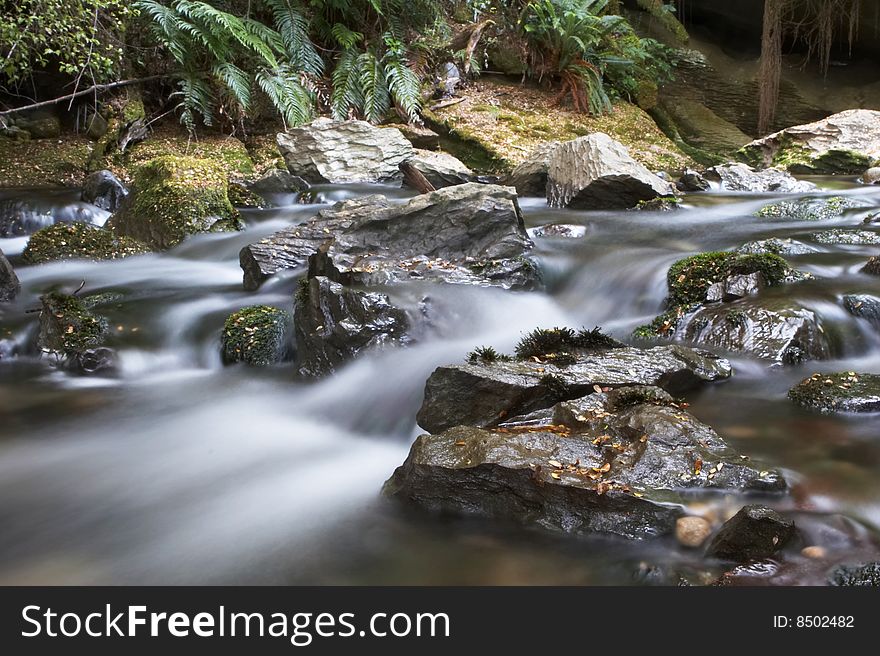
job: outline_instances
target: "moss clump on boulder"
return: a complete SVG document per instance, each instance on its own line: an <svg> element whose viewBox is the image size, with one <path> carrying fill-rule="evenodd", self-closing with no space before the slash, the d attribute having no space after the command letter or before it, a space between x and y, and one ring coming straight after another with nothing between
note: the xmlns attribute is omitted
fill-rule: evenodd
<svg viewBox="0 0 880 656"><path fill-rule="evenodd" d="M41 306L38 345L41 350L65 358L73 358L87 350L102 345L108 330L107 319L94 315L78 297L55 292L41 296Z"/></svg>
<svg viewBox="0 0 880 656"><path fill-rule="evenodd" d="M268 366L282 361L288 353L288 335L291 318L288 312L271 306L259 305L244 308L230 315L225 322L222 336L221 353L224 364L232 364L243 362L252 366Z"/></svg>
<svg viewBox="0 0 880 656"><path fill-rule="evenodd" d="M634 336L643 339L669 335L677 325L680 318L695 307L705 301L709 287L732 276L761 273L768 286L777 286L793 278L794 272L784 259L773 253L751 254L740 254L733 252L718 251L699 254L679 260L672 265L667 274L668 295L666 301L667 310L650 323L634 329Z"/></svg>
<svg viewBox="0 0 880 656"><path fill-rule="evenodd" d="M31 265L66 259L111 260L149 252L149 247L132 238L116 235L110 231L90 224L80 223L59 223L40 230L31 236L22 255L23 260Z"/></svg>
<svg viewBox="0 0 880 656"><path fill-rule="evenodd" d="M222 166L210 160L191 157L167 155L150 160L135 172L133 187L117 213L112 216L107 225L119 234L140 240L157 249L167 249L177 245L187 236L198 233L241 230L242 226L239 216L229 201L227 177Z"/></svg>
<svg viewBox="0 0 880 656"><path fill-rule="evenodd" d="M816 221L834 218L841 216L847 210L866 206L855 200L840 196L834 196L829 198L808 199L802 199L794 201L783 201L765 206L756 212L755 216L762 218L782 218L801 221Z"/></svg>
<svg viewBox="0 0 880 656"><path fill-rule="evenodd" d="M577 331L566 327L561 328L557 327L550 329L537 329L524 336L514 348L517 359L526 360L537 358L543 361L550 361L562 366L567 361L574 361L573 354L584 352L597 351L623 347L622 343L606 335L597 327L592 330L581 329Z"/></svg>
<svg viewBox="0 0 880 656"><path fill-rule="evenodd" d="M825 413L842 412L880 412L880 375L851 372L842 373L824 374L816 373L791 389L788 394L789 398L798 405Z"/></svg>

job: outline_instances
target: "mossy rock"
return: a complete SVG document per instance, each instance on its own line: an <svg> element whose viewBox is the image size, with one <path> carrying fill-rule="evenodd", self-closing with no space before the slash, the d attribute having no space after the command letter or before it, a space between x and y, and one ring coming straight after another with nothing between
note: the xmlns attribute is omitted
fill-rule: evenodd
<svg viewBox="0 0 880 656"><path fill-rule="evenodd" d="M755 216L762 218L777 218L801 221L814 221L825 220L839 217L849 210L867 206L859 201L841 196L833 196L828 198L806 198L793 201L783 201L765 206L756 212Z"/></svg>
<svg viewBox="0 0 880 656"><path fill-rule="evenodd" d="M289 312L270 306L260 305L243 308L229 316L224 325L221 343L221 353L224 364L233 364L243 362L252 366L266 366L278 363L285 359L289 350L289 330L291 319Z"/></svg>
<svg viewBox="0 0 880 656"><path fill-rule="evenodd" d="M150 248L135 239L123 236L118 236L109 230L85 223L60 223L39 230L31 236L21 258L29 264L38 264L57 260L72 259L104 260L117 259L148 252Z"/></svg>
<svg viewBox="0 0 880 656"><path fill-rule="evenodd" d="M812 239L818 243L830 245L869 245L880 244L880 233L868 230L830 229L811 234Z"/></svg>
<svg viewBox="0 0 880 656"><path fill-rule="evenodd" d="M825 413L844 412L880 412L880 375L851 372L828 374L816 374L804 380L789 391L788 397L798 405Z"/></svg>
<svg viewBox="0 0 880 656"><path fill-rule="evenodd" d="M95 314L77 297L56 292L41 296L40 327L38 337L38 345L41 350L65 358L75 357L87 350L102 345L108 331L107 320Z"/></svg>
<svg viewBox="0 0 880 656"><path fill-rule="evenodd" d="M658 316L649 324L636 328L633 335L638 338L646 339L670 334L684 315L705 301L709 287L731 276L761 273L769 286L777 286L793 279L796 273L783 258L773 253L751 254L742 254L724 251L697 254L677 261L670 268L667 274L668 295L666 301L667 311Z"/></svg>
<svg viewBox="0 0 880 656"><path fill-rule="evenodd" d="M756 142L748 144L738 151L737 155L739 159L755 167L773 166L799 175L831 175L836 174L859 175L872 165L872 160L868 155L856 151L841 149L833 149L817 152L785 134L779 136L778 147L769 155L763 147Z"/></svg>
<svg viewBox="0 0 880 656"><path fill-rule="evenodd" d="M235 181L229 181L228 194L230 202L234 207L245 208L264 208L269 205L263 198L248 188L244 183Z"/></svg>
<svg viewBox="0 0 880 656"><path fill-rule="evenodd" d="M243 228L239 215L230 202L226 172L222 165L210 160L184 156L165 155L151 160L136 170L132 189L117 213L106 224L120 235L135 238L157 249L164 250L177 245L189 235L207 232L236 231Z"/></svg>

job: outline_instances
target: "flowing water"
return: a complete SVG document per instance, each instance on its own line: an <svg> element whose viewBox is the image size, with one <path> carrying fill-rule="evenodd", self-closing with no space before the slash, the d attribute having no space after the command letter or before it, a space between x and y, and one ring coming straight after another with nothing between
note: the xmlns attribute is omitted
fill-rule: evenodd
<svg viewBox="0 0 880 656"><path fill-rule="evenodd" d="M0 247L15 262L24 291L13 305L0 307L0 352L23 348L33 337L39 295L49 289L122 292L122 299L102 310L113 326L112 345L120 351L122 371L114 378L79 378L55 370L49 361L25 356L0 360L0 584L251 583L597 584L648 581L655 566L700 566L698 555L681 552L671 538L639 543L603 538L571 538L487 523L425 517L390 506L378 495L383 482L404 459L417 430L414 419L428 374L439 364L460 361L473 346L483 344L510 350L523 333L537 326L602 326L621 339L660 310L665 293L665 271L674 260L699 251L732 248L759 237L800 235L828 227L859 226L863 211L818 224L755 218L752 213L775 197L711 193L687 197L687 211L663 213L549 211L539 198L521 201L528 226L572 222L588 229L583 239L539 238L536 250L547 279L547 293L415 283L388 291L396 302L430 318L416 345L367 355L327 379L306 385L296 380L289 366L263 370L221 366L218 335L226 315L243 306L261 302L290 308L295 279L282 275L254 294L243 292L237 255L243 245L311 215L316 207L294 204L248 213L245 233L196 236L171 252L102 263L68 262L26 268L17 260L27 236L0 239ZM690 395L691 411L755 461L784 469L795 489L782 508L844 514L863 523L846 525L852 534L880 525L880 420L875 416L823 417L798 409L784 397L789 387L814 371L853 370L880 373L880 335L841 309L840 296L857 292L880 294L880 280L857 272L876 247L820 246L821 253L788 258L795 266L814 273L817 280L777 291L803 300L842 336L836 360L780 369L740 356L731 356L736 372L732 381ZM66 220L84 210L71 192L20 190L1 193L37 204L44 221ZM880 191L839 179L819 181L826 187L880 204ZM319 189L322 203L377 190L375 186ZM382 188L380 192L402 198L402 191Z"/></svg>

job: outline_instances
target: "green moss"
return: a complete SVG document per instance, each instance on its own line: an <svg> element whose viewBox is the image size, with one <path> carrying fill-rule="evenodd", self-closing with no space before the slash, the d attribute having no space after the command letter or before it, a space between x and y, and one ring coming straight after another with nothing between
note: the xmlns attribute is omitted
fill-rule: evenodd
<svg viewBox="0 0 880 656"><path fill-rule="evenodd" d="M637 0L638 6L658 20L662 26L670 32L681 45L686 45L689 41L689 35L685 27L677 18L670 7L662 0Z"/></svg>
<svg viewBox="0 0 880 656"><path fill-rule="evenodd" d="M67 358L77 355L85 350L102 344L108 329L106 319L93 314L80 299L74 296L54 292L41 296L40 328L38 342L41 350Z"/></svg>
<svg viewBox="0 0 880 656"><path fill-rule="evenodd" d="M567 364L574 360L572 355L576 353L596 351L622 347L622 343L606 335L597 327L592 330L583 329L576 331L566 327L560 328L537 329L524 336L515 347L515 351L517 358L524 360L535 358L559 364Z"/></svg>
<svg viewBox="0 0 880 656"><path fill-rule="evenodd" d="M223 362L229 364L243 362L253 366L267 366L281 361L285 356L288 348L287 341L288 328L292 319L288 312L269 306L261 305L243 308L227 318L223 328L221 350Z"/></svg>
<svg viewBox="0 0 880 656"><path fill-rule="evenodd" d="M814 174L839 174L856 175L865 171L871 164L871 158L863 153L841 149L835 149L819 152L814 151L787 134L781 134L771 151L759 145L747 145L738 151L737 158L755 167L772 166L785 169L792 173L805 175Z"/></svg>
<svg viewBox="0 0 880 656"><path fill-rule="evenodd" d="M651 386L627 386L615 389L608 393L609 409L613 412L619 412L625 408L640 405L653 405L666 406L674 404L674 399L665 391L659 388Z"/></svg>
<svg viewBox="0 0 880 656"><path fill-rule="evenodd" d="M308 276L303 276L298 280L295 295L295 301L297 305L303 305L308 303L310 295L310 284Z"/></svg>
<svg viewBox="0 0 880 656"><path fill-rule="evenodd" d="M151 160L137 169L131 194L121 208L107 224L119 234L138 239L158 249L167 249L179 244L187 235L212 231L232 231L242 229L241 219L229 201L226 172L223 166L210 160L184 156L165 155Z"/></svg>
<svg viewBox="0 0 880 656"><path fill-rule="evenodd" d="M812 221L825 220L841 216L847 210L864 206L857 201L841 196L834 196L827 198L808 198L791 201L784 201L764 206L756 212L755 216L762 218L783 218L795 220Z"/></svg>
<svg viewBox="0 0 880 656"><path fill-rule="evenodd" d="M132 238L116 235L110 231L90 224L80 223L64 224L60 223L39 230L31 236L21 258L29 264L38 264L56 260L73 259L105 260L122 258L143 253L150 251L144 244Z"/></svg>
<svg viewBox="0 0 880 656"><path fill-rule="evenodd" d="M0 187L26 186L31 187L54 186L79 186L88 169L88 163L93 144L88 138L77 136L66 136L62 139L50 139L19 141L0 136Z"/></svg>
<svg viewBox="0 0 880 656"><path fill-rule="evenodd" d="M239 182L229 182L228 195L230 202L234 207L255 208L263 208L268 205L263 198L249 189L243 184Z"/></svg>

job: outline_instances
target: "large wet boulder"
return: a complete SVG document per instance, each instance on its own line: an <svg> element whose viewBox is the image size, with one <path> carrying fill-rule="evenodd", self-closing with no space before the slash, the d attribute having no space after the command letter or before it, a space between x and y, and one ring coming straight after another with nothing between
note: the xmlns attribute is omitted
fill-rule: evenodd
<svg viewBox="0 0 880 656"><path fill-rule="evenodd" d="M135 239L124 236L119 236L107 229L88 224L80 223L65 224L61 223L41 229L31 236L22 254L22 259L29 264L39 264L52 261L71 259L104 260L117 259L149 252L149 247Z"/></svg>
<svg viewBox="0 0 880 656"><path fill-rule="evenodd" d="M417 416L418 424L433 434L458 425L485 427L494 426L509 418L549 407L558 402L587 394L597 386L613 388L636 385L651 385L678 392L704 384L727 379L731 374L730 363L709 353L676 345L668 345L644 349L625 347L569 352L563 360L557 351L550 357L532 356L528 358L486 360L477 358L467 363L442 366L433 371L426 384L424 400Z"/></svg>
<svg viewBox="0 0 880 656"><path fill-rule="evenodd" d="M777 166L795 173L814 174L860 174L880 157L880 111L864 109L853 109L844 111L812 123L790 127L747 144L740 151L745 160L756 166Z"/></svg>
<svg viewBox="0 0 880 656"><path fill-rule="evenodd" d="M880 375L866 373L842 372L829 374L816 374L804 380L790 390L788 395L790 399L798 405L825 413L844 412L880 412Z"/></svg>
<svg viewBox="0 0 880 656"><path fill-rule="evenodd" d="M540 145L527 155L526 159L517 166L503 180L504 184L514 187L520 196L538 196L545 197L547 192L547 182L550 165L550 157L553 151L559 146L559 142L548 142Z"/></svg>
<svg viewBox="0 0 880 656"><path fill-rule="evenodd" d="M854 198L839 196L821 198L803 198L792 201L783 201L765 206L756 212L756 216L763 218L774 218L798 221L815 221L826 220L842 216L849 210L870 207L869 203Z"/></svg>
<svg viewBox="0 0 880 656"><path fill-rule="evenodd" d="M113 213L118 209L122 201L128 195L128 190L110 170L98 170L86 177L81 194L81 200Z"/></svg>
<svg viewBox="0 0 880 656"><path fill-rule="evenodd" d="M389 345L407 343L410 323L406 313L393 305L386 294L349 289L324 277L314 277L303 281L298 293L294 318L297 360L301 374L312 376L321 376L331 373L363 351Z"/></svg>
<svg viewBox="0 0 880 656"><path fill-rule="evenodd" d="M75 296L54 292L41 296L41 304L37 342L39 348L63 361L74 360L90 349L102 346L108 332L108 324L106 319L93 313L82 299Z"/></svg>
<svg viewBox="0 0 880 656"><path fill-rule="evenodd" d="M415 150L415 154L406 162L424 176L427 181L436 189L475 181L475 175L465 164L453 156L443 152L423 150Z"/></svg>
<svg viewBox="0 0 880 656"><path fill-rule="evenodd" d="M624 209L634 207L641 201L646 201L659 197L676 195L673 186L656 175L632 158L624 145L603 133L596 133L560 144L550 152L547 185L547 198L550 206L578 209Z"/></svg>
<svg viewBox="0 0 880 656"><path fill-rule="evenodd" d="M813 310L789 299L749 299L733 303L718 303L706 305L684 318L675 334L676 338L697 345L746 354L778 364L794 364L809 360L828 359L832 353L828 338L819 318Z"/></svg>
<svg viewBox="0 0 880 656"><path fill-rule="evenodd" d="M880 330L880 297L866 294L851 294L846 295L842 298L844 308L852 315L866 320L876 329Z"/></svg>
<svg viewBox="0 0 880 656"><path fill-rule="evenodd" d="M242 249L240 259L246 289L255 289L269 277L282 270L304 268L311 258L310 269L313 275L322 275L345 285L382 283L396 280L433 279L455 282L498 285L504 287L530 287L539 280L539 272L527 255L533 244L526 234L515 192L505 187L468 183L417 196L404 204L393 204L382 196L368 196L342 202L318 212L317 216L301 224L285 229Z"/></svg>
<svg viewBox="0 0 880 656"><path fill-rule="evenodd" d="M235 231L242 228L241 220L229 200L227 175L222 163L186 156L165 155L150 160L136 169L131 191L106 225L122 236L134 238L155 249L164 250L177 245L190 235L207 232Z"/></svg>
<svg viewBox="0 0 880 656"><path fill-rule="evenodd" d="M761 170L757 170L745 164L737 163L729 163L710 167L705 174L706 179L714 182L726 191L749 192L808 193L816 190L816 185L807 181L800 181L785 171L775 168L768 168Z"/></svg>
<svg viewBox="0 0 880 656"><path fill-rule="evenodd" d="M0 250L0 302L8 302L15 299L21 289L21 285L12 265L6 257L2 250Z"/></svg>
<svg viewBox="0 0 880 656"><path fill-rule="evenodd" d="M386 496L429 512L499 519L569 533L605 533L639 539L671 534L683 512L682 503L705 493L781 492L787 486L778 471L757 470L731 450L713 430L674 404L664 391L649 387L634 387L589 394L498 427L454 426L436 434L419 436L405 461L384 486ZM479 401L479 394L472 393L467 400Z"/></svg>
<svg viewBox="0 0 880 656"><path fill-rule="evenodd" d="M241 363L259 367L271 365L283 361L291 352L290 335L291 318L288 312L271 306L259 305L246 307L230 315L225 321L221 338L221 355L223 363L227 365Z"/></svg>
<svg viewBox="0 0 880 656"><path fill-rule="evenodd" d="M723 525L719 531L713 538L707 549L707 556L741 562L749 562L768 558L784 547L794 536L796 531L794 522L768 507L759 505L747 505Z"/></svg>
<svg viewBox="0 0 880 656"><path fill-rule="evenodd" d="M319 118L306 125L294 128L277 135L277 143L290 173L312 183L338 183L379 182L400 179L399 164L414 156L414 150L411 144L396 127L376 127L364 121L354 120L341 121L324 118Z"/></svg>

